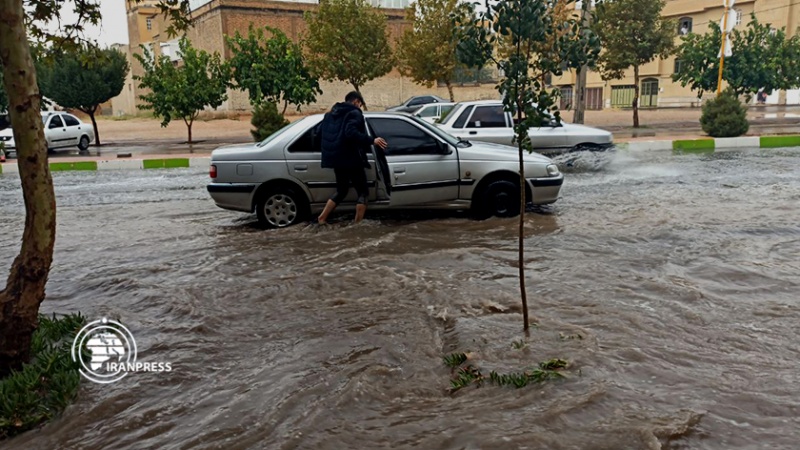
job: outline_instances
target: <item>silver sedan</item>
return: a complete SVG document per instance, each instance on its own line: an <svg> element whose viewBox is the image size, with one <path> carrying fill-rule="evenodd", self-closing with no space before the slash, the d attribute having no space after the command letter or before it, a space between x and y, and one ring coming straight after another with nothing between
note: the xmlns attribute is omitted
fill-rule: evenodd
<svg viewBox="0 0 800 450"><path fill-rule="evenodd" d="M390 144L385 153L373 147L367 171L370 209L444 208L471 209L479 216L512 216L518 214L520 205L519 160L516 148L501 145L460 140L415 117L400 113L365 113L370 135L383 137ZM320 211L329 197L335 192L334 171L321 168L321 153L315 131L323 115L308 116L291 124L259 143L219 148L213 151L210 168L211 182L207 188L216 205L222 208L246 212L256 212L260 223L269 227L286 227L310 218L312 213ZM564 176L549 158L536 154L525 154L526 202L537 205L554 203L558 198ZM356 199L352 190L341 206L342 210L354 209Z"/></svg>

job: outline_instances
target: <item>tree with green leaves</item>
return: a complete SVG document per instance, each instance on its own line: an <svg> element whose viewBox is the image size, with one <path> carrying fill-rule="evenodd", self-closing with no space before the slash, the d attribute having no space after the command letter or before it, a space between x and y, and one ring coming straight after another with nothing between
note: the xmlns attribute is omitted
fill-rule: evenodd
<svg viewBox="0 0 800 450"><path fill-rule="evenodd" d="M667 58L672 52L678 25L673 21L662 17L662 11L665 4L664 0L609 0L597 4L596 20L594 28L603 44L604 50L600 56L599 65L603 79L623 79L626 70L633 68L635 86L633 104L633 127L639 128L640 67L660 57Z"/></svg>
<svg viewBox="0 0 800 450"><path fill-rule="evenodd" d="M0 63L3 85L8 101L8 109L14 129L18 157L17 161L26 214L20 252L12 263L5 286L0 292L0 377L20 368L31 358L31 338L38 325L38 310L45 296L45 289L52 261L56 232L56 205L52 179L47 158L47 148L40 111L41 100L30 39L64 50L79 48L84 41L80 36L86 24L98 24L101 18L99 0L73 0L73 10L79 18L73 23L64 23L55 33L46 25L60 21L61 3L47 0L0 0ZM188 28L189 22L189 0L160 0L158 5L162 13L172 19L169 32Z"/></svg>
<svg viewBox="0 0 800 450"><path fill-rule="evenodd" d="M365 0L321 0L317 12L306 12L305 19L308 30L305 41L310 67L319 77L327 81L343 81L351 84L357 92L367 82L390 72L394 64L394 60L389 42L386 16L374 8Z"/></svg>
<svg viewBox="0 0 800 450"><path fill-rule="evenodd" d="M800 85L800 35L787 37L785 29L775 30L768 24L763 24L753 15L745 30L735 29L730 33L733 55L726 57L723 72L723 79L737 96L744 96L748 102L760 89L770 92L781 89L791 89ZM673 80L698 92L698 98L702 98L705 91L717 91L719 67L719 53L721 46L721 31L718 25L712 21L709 33L703 35L691 34L684 37L677 51L677 57L680 61L679 70L673 76Z"/></svg>
<svg viewBox="0 0 800 450"><path fill-rule="evenodd" d="M248 92L251 105L258 106L265 102L274 103L283 102L283 115L289 104L296 105L299 112L301 105L316 102L316 95L321 93L318 79L311 75L300 46L292 41L280 30L269 27L255 29L251 23L246 38L237 31L233 37L227 35L225 39L234 56L229 60L235 87ZM272 37L266 38L264 31L270 33Z"/></svg>
<svg viewBox="0 0 800 450"><path fill-rule="evenodd" d="M185 36L179 40L179 52L182 64L175 65L168 56L155 57L146 47L142 46L144 55L134 54L135 58L140 62L144 70L144 75L134 77L139 83L140 88L150 90L139 97L145 102L139 109L152 110L156 116L162 119L161 126L165 127L174 119L184 120L188 131L188 143L192 143L192 126L201 111L208 107L216 109L227 99L227 89L230 84L231 73L229 65L223 62L218 53L211 54L194 48Z"/></svg>
<svg viewBox="0 0 800 450"><path fill-rule="evenodd" d="M560 123L560 115L556 103L559 93L557 89L548 91L540 76L544 74L562 75L562 66L575 68L587 61L583 52L588 49L590 54L597 55L599 51L599 42L589 33L582 33L575 17L559 18L553 6L553 2L548 0L520 0L511 2L500 2L489 4L484 12L477 15L473 5L463 5L466 16L472 18L459 28L459 43L457 50L460 61L470 67L482 67L491 61L504 75L497 87L503 98L504 109L515 116L514 132L519 154L519 243L518 247L520 288L523 310L524 330L529 328L527 300L524 269L524 216L526 201L526 184L523 154L534 150L529 134L529 129L540 127L543 120L550 120L551 115ZM583 37L595 44L574 45Z"/></svg>
<svg viewBox="0 0 800 450"><path fill-rule="evenodd" d="M454 101L453 83L459 63L456 54L456 49L459 41L454 30L453 18L462 11L458 6L459 0L418 0L407 9L407 18L411 25L397 42L396 50L400 73L411 78L414 82L430 88L437 82L444 82L448 90L450 101Z"/></svg>
<svg viewBox="0 0 800 450"><path fill-rule="evenodd" d="M100 105L119 95L124 86L129 67L126 56L117 50L111 49L104 50L86 46L82 47L75 51L58 51L48 58L44 58L37 68L42 95L47 97L63 108L76 109L82 111L90 117L95 132L95 145L101 145L98 127L95 116Z"/></svg>

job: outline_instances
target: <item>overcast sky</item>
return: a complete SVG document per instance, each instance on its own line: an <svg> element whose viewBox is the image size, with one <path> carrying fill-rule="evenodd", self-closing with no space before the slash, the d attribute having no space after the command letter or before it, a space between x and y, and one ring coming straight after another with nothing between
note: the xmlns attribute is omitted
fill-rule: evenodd
<svg viewBox="0 0 800 450"><path fill-rule="evenodd" d="M128 35L127 22L125 8L125 0L101 0L100 7L103 18L100 27L87 27L86 33L86 37L90 39L95 39L101 47L106 47L115 43L128 44ZM73 12L74 4L70 2L66 2L61 10L62 18L62 23L74 23L76 16Z"/></svg>

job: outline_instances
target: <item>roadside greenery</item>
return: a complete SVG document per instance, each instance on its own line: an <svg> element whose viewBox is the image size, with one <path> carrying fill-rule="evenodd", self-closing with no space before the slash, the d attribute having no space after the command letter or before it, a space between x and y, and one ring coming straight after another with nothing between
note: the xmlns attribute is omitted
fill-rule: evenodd
<svg viewBox="0 0 800 450"><path fill-rule="evenodd" d="M744 96L747 103L761 89L768 93L777 90L791 89L800 85L800 35L788 37L784 28L778 30L773 28L768 24L761 24L753 14L745 30L736 28L730 33L733 55L725 58L722 78L737 96ZM684 37L676 53L680 62L679 69L672 77L673 81L680 82L682 86L689 86L701 99L705 92L716 92L720 62L719 55L721 44L721 31L717 23L710 22L710 31L702 35L691 33Z"/></svg>
<svg viewBox="0 0 800 450"><path fill-rule="evenodd" d="M703 131L713 137L737 137L746 133L749 128L749 124L747 120L747 109L739 100L737 95L732 88L728 88L720 95L704 104L702 108L702 113L700 121Z"/></svg>
<svg viewBox="0 0 800 450"><path fill-rule="evenodd" d="M80 110L90 117L95 132L95 145L101 145L98 126L95 116L100 105L119 95L123 88L129 69L129 65L124 54L115 49L100 49L84 46L76 49L57 51L42 60L37 69L42 95L52 100L61 107Z"/></svg>
<svg viewBox="0 0 800 450"><path fill-rule="evenodd" d="M491 371L487 377L480 369L470 364L464 365L469 359L465 353L454 353L444 357L444 364L451 369L451 375L449 392L454 393L461 389L471 386L481 387L484 383L488 383L499 386L512 386L516 388L521 388L530 384L565 378L561 370L567 367L568 363L564 360L556 358L541 362L536 366L528 368L522 371L503 374Z"/></svg>
<svg viewBox="0 0 800 450"><path fill-rule="evenodd" d="M633 103L633 127L639 128L640 67L659 57L663 59L668 57L674 49L674 41L677 31L677 24L673 21L662 17L662 11L665 4L664 0L615 0L598 2L594 28L603 44L604 50L600 55L599 66L603 78L607 80L623 78L628 69L633 68L635 89Z"/></svg>
<svg viewBox="0 0 800 450"><path fill-rule="evenodd" d="M0 379L0 439L8 438L33 428L53 418L62 412L75 397L80 383L79 364L71 358L71 348L76 334L85 324L85 318L79 315L69 315L60 318L40 316L38 329L33 334L31 346L31 361L23 366L21 370L12 372L9 376Z"/></svg>
<svg viewBox="0 0 800 450"><path fill-rule="evenodd" d="M407 19L411 24L398 41L396 48L399 71L405 76L411 77L414 82L430 88L437 82L442 82L446 85L451 102L455 100L453 89L453 84L459 64L456 52L458 37L453 31L453 19L458 24L466 18L458 15L465 11L458 7L459 0L418 0L409 7L406 13Z"/></svg>
<svg viewBox="0 0 800 450"><path fill-rule="evenodd" d="M528 133L531 128L540 128L545 120L549 125L552 116L556 123L560 123L560 114L555 103L560 92L556 89L548 91L542 77L549 74L560 76L564 68L575 68L592 61L585 54L597 55L599 51L599 41L590 31L581 29L577 16L560 17L551 0L520 0L512 2L500 2L488 5L485 11L478 14L472 4L462 4L464 16L471 18L459 25L460 15L454 17L460 42L457 48L458 59L468 67L483 67L489 63L495 64L500 73L505 74L496 87L503 98L504 109L514 116L515 142L518 146L519 162L519 177L516 181L520 190L519 199L518 259L520 288L525 332L529 329L527 298L525 282L524 235L524 216L527 197L523 155L524 150L531 153L534 149Z"/></svg>
<svg viewBox="0 0 800 450"><path fill-rule="evenodd" d="M305 41L310 67L317 76L327 81L339 80L351 84L355 90L359 92L366 82L389 73L394 65L394 58L390 47L385 15L372 6L365 0L327 0L320 3L316 12L305 12L305 19L308 31Z"/></svg>
<svg viewBox="0 0 800 450"><path fill-rule="evenodd" d="M311 75L300 45L293 42L280 30L268 27L255 29L251 23L246 38L237 31L233 37L225 35L225 40L233 55L229 62L232 69L232 76L235 88L247 91L251 105L256 106L266 103L284 103L281 114L285 114L288 104L296 105L298 112L302 105L313 103L321 92L317 78ZM265 35L265 31L272 35L268 39Z"/></svg>
<svg viewBox="0 0 800 450"><path fill-rule="evenodd" d="M254 128L251 130L251 134L256 142L262 141L289 123L282 114L278 112L276 103L267 102L258 104L254 107L251 122Z"/></svg>
<svg viewBox="0 0 800 450"><path fill-rule="evenodd" d="M135 58L140 62L144 70L144 75L134 77L139 83L139 88L148 89L148 93L138 96L145 103L138 108L153 111L154 115L162 119L161 127L165 127L174 119L182 119L186 125L188 132L188 143L192 143L192 126L201 111L208 107L215 109L227 100L227 90L231 80L230 66L221 60L219 53L210 54L194 48L185 36L179 40L179 49L183 63L177 66L166 56L155 57L146 47L141 46L144 55L134 54Z"/></svg>

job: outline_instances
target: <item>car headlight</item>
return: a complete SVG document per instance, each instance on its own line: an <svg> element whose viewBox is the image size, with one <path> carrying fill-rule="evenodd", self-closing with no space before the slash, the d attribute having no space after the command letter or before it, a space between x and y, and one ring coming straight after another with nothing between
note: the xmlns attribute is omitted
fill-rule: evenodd
<svg viewBox="0 0 800 450"><path fill-rule="evenodd" d="M557 165L552 164L548 164L546 168L548 175L552 177L557 176L560 174L559 170L557 166Z"/></svg>

